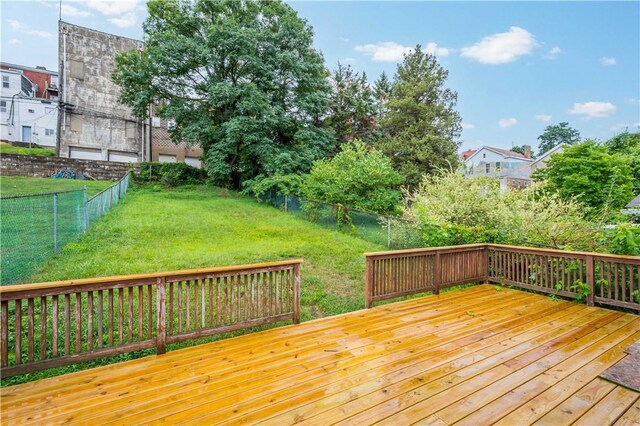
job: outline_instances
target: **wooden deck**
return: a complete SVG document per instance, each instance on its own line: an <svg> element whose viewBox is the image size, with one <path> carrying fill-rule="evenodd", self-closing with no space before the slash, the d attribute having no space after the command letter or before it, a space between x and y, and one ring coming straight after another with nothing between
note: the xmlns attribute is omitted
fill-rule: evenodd
<svg viewBox="0 0 640 426"><path fill-rule="evenodd" d="M484 285L396 303L348 314L275 329L131 361L2 389L2 424L42 423L120 424L163 423L212 424L357 424L506 424L640 424L640 394L598 378L598 374L625 356L624 350L640 338L639 316L555 300L548 297Z"/></svg>

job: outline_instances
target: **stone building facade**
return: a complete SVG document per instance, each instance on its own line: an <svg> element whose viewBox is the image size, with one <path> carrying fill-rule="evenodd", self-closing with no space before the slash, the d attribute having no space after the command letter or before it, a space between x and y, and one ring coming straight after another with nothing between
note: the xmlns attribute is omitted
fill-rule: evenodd
<svg viewBox="0 0 640 426"><path fill-rule="evenodd" d="M198 159L202 154L201 149L190 149L182 144L165 143L169 140L168 125L154 116L143 122L132 115L130 108L119 102L119 88L111 79L111 73L115 65L115 54L124 51L143 48L144 42L103 32L59 21L59 71L60 97L58 154L62 157L123 162L134 162L173 158L177 161L183 161L186 157Z"/></svg>

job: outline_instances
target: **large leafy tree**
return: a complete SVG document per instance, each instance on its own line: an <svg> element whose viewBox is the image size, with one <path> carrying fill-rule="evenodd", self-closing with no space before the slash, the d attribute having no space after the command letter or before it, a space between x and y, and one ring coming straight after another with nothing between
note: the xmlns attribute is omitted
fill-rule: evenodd
<svg viewBox="0 0 640 426"><path fill-rule="evenodd" d="M640 132L631 133L626 131L615 136L606 142L605 146L608 152L612 154L618 154L626 157L630 160L630 164L632 172L632 176L635 194L640 194Z"/></svg>
<svg viewBox="0 0 640 426"><path fill-rule="evenodd" d="M546 182L547 189L559 195L564 199L570 199L578 201L592 217L603 214L605 219L626 205L633 195L633 188L630 164L630 160L626 157L621 155L608 153L606 147L598 144L593 141L586 141L566 148L562 153L554 154L547 162L547 167L536 171L533 176L535 180L542 180Z"/></svg>
<svg viewBox="0 0 640 426"><path fill-rule="evenodd" d="M416 186L421 180L424 174L431 174L441 168L455 168L457 161L456 152L459 146L458 138L461 130L461 117L455 109L457 101L457 93L445 87L449 72L441 67L434 56L423 51L419 44L414 50L405 56L403 62L398 65L390 97L387 103L387 111L380 123L384 136L378 145L383 152L390 157L394 166L406 179L406 184L411 188Z"/></svg>
<svg viewBox="0 0 640 426"><path fill-rule="evenodd" d="M312 46L312 29L291 7L279 1L227 0L216 1L198 0L187 2L176 0L150 0L147 4L149 16L144 24L145 44L143 49L118 54L112 78L121 87L121 101L130 106L137 116L145 118L150 104L161 104L160 115L176 119L172 139L201 145L204 150L207 170L217 183L239 188L242 182L255 176L308 171L313 161L323 157L333 144L332 132L319 126L328 106L327 94L329 90L322 56Z"/></svg>
<svg viewBox="0 0 640 426"><path fill-rule="evenodd" d="M340 63L332 74L330 81L334 89L329 96L329 115L325 122L334 130L336 138L336 145L335 152L339 151L341 144L357 139L369 141L374 131L376 110L372 91L368 83L365 73L360 74L354 71L350 65L345 66Z"/></svg>
<svg viewBox="0 0 640 426"><path fill-rule="evenodd" d="M541 155L559 145L562 144L572 145L581 141L579 131L569 126L568 122L562 122L557 125L551 125L547 126L542 134L537 138L539 141L538 155Z"/></svg>
<svg viewBox="0 0 640 426"><path fill-rule="evenodd" d="M394 170L389 159L379 151L370 148L361 141L356 141L342 145L341 152L331 159L324 159L316 162L302 187L305 196L313 200L342 205L376 213L394 213L400 208L401 194L398 188L403 182L402 176Z"/></svg>

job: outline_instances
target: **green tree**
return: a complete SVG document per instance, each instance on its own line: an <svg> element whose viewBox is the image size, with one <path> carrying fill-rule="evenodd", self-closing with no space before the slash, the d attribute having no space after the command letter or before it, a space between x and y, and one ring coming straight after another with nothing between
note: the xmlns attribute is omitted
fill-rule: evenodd
<svg viewBox="0 0 640 426"><path fill-rule="evenodd" d="M336 142L334 153L338 152L341 144L357 139L370 141L374 130L376 112L373 95L365 73L360 74L354 71L350 65L344 66L340 62L330 78L333 90L329 96L329 115L326 122L335 132Z"/></svg>
<svg viewBox="0 0 640 426"><path fill-rule="evenodd" d="M547 126L542 134L537 138L540 143L538 148L539 154L537 155L541 155L559 145L562 144L572 145L581 141L580 134L578 130L571 128L567 122L562 122L557 125L551 125Z"/></svg>
<svg viewBox="0 0 640 426"><path fill-rule="evenodd" d="M630 165L632 172L632 177L634 188L634 194L640 194L640 132L631 133L627 132L623 132L613 137L604 144L609 153L622 155L626 157L630 160Z"/></svg>
<svg viewBox="0 0 640 426"><path fill-rule="evenodd" d="M342 205L372 212L389 214L398 211L401 199L401 194L398 188L403 182L402 176L394 170L389 159L380 152L370 148L361 141L357 140L352 143L342 144L341 151L332 159L324 159L316 162L303 185L303 191L305 196L313 200Z"/></svg>
<svg viewBox="0 0 640 426"><path fill-rule="evenodd" d="M373 92L374 97L376 106L376 110L378 119L384 116L387 111L387 105L391 94L392 88L392 84L387 75L386 72L383 71L379 77L374 83Z"/></svg>
<svg viewBox="0 0 640 426"><path fill-rule="evenodd" d="M125 52L117 56L112 78L121 87L121 102L130 106L138 117L145 118L150 104L159 103L161 116L175 119L175 128L171 133L173 140L201 145L204 150L207 170L216 183L240 189L242 182L256 176L305 172L334 145L333 136L330 130L322 128L321 119L327 112L329 88L321 54L312 47L313 30L291 7L279 1L198 0L191 2L175 0L150 0L147 4L149 15L144 24L145 44L143 49Z"/></svg>
<svg viewBox="0 0 640 426"><path fill-rule="evenodd" d="M536 171L533 176L534 180L546 182L548 190L557 194L565 200L575 200L584 206L592 217L601 214L606 218L624 206L633 196L633 187L629 159L618 154L609 154L605 146L599 145L593 141L586 141L569 147L562 152L554 155L547 161L547 167Z"/></svg>
<svg viewBox="0 0 640 426"><path fill-rule="evenodd" d="M516 145L511 148L511 151L524 155L525 155L525 146L527 145L520 145L522 146ZM534 152L532 151L530 152L531 158L535 158Z"/></svg>
<svg viewBox="0 0 640 426"><path fill-rule="evenodd" d="M406 184L411 188L415 187L425 174L431 174L440 168L455 168L457 164L456 152L460 143L456 141L461 131L461 117L455 109L457 98L457 93L445 87L449 72L441 67L434 56L423 51L419 44L413 51L405 56L403 62L398 66L387 107L387 111L380 123L384 136L380 141L378 147L391 159L394 166L406 179Z"/></svg>

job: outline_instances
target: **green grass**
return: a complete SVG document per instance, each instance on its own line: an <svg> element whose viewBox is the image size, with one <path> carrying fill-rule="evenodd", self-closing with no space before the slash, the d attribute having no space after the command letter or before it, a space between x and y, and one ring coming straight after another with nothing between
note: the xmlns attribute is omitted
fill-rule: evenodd
<svg viewBox="0 0 640 426"><path fill-rule="evenodd" d="M123 202L90 228L88 233L75 242L68 244L61 253L50 260L31 278L33 282L206 267L272 261L293 258L303 258L301 300L303 319L337 314L364 307L364 252L385 249L355 237L323 228L231 192L202 186L191 188L154 190L153 188L142 188L129 192Z"/></svg>
<svg viewBox="0 0 640 426"><path fill-rule="evenodd" d="M56 154L55 150L42 148L29 148L13 146L5 143L0 143L0 154L17 154L22 155L45 156L55 156Z"/></svg>
<svg viewBox="0 0 640 426"><path fill-rule="evenodd" d="M4 176L0 178L0 196L20 195L44 193L81 189L86 185L87 191L89 197L96 194L114 183L113 181L97 181L85 180L63 179L24 177Z"/></svg>

